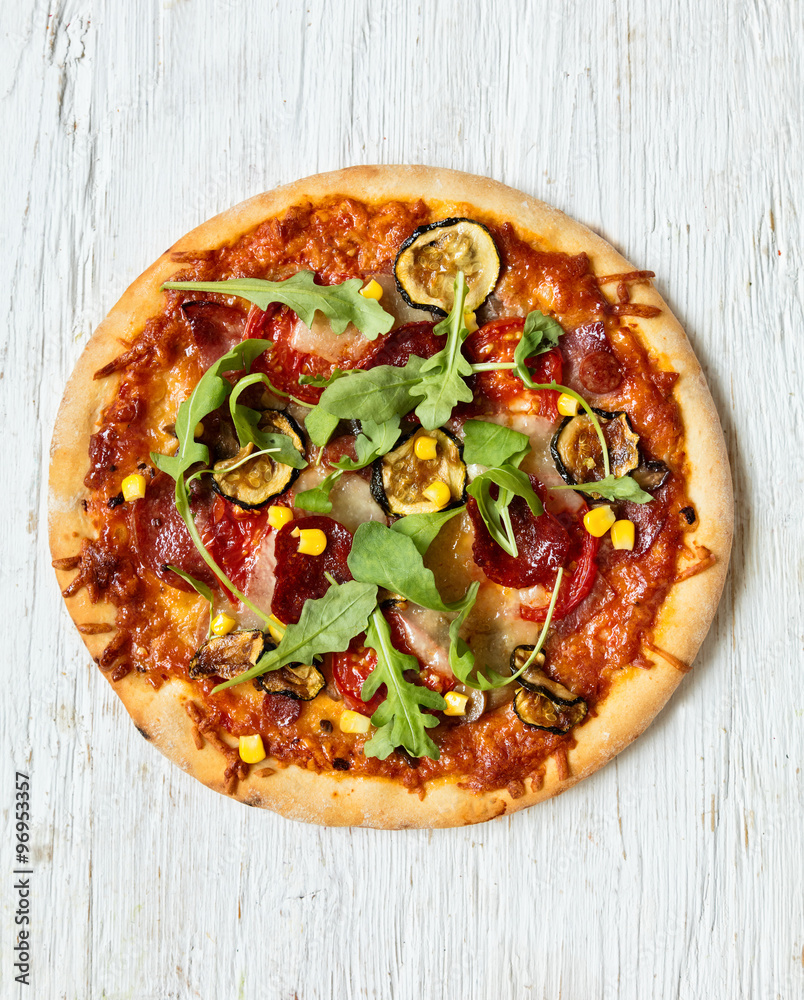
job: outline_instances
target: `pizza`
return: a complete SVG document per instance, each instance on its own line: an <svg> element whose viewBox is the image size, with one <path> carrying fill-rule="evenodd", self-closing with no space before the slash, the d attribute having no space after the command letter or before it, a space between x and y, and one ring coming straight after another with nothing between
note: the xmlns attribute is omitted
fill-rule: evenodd
<svg viewBox="0 0 804 1000"><path fill-rule="evenodd" d="M723 437L711 398L686 336L652 284L653 272L636 269L593 232L539 201L487 179L438 168L364 166L309 178L252 199L205 223L175 244L129 288L89 341L67 387L53 435L49 531L54 565L66 604L91 654L146 739L197 779L221 793L308 822L390 828L451 826L484 821L560 793L607 762L646 728L687 672L717 608L732 541L732 498Z"/></svg>

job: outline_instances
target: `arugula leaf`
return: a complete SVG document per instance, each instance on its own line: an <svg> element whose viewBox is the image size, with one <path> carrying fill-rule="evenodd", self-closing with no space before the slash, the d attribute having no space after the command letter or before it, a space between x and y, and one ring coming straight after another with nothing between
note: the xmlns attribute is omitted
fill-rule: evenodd
<svg viewBox="0 0 804 1000"><path fill-rule="evenodd" d="M317 513L328 514L332 509L332 501L328 498L333 487L342 474L343 470L338 469L331 473L316 487L296 494L293 499L293 507Z"/></svg>
<svg viewBox="0 0 804 1000"><path fill-rule="evenodd" d="M429 547L445 523L463 511L461 506L444 511L408 515L397 520L390 526L391 530L410 538L421 555L425 555Z"/></svg>
<svg viewBox="0 0 804 1000"><path fill-rule="evenodd" d="M480 514L493 540L509 554L514 557L519 554L511 523L508 507L513 496L518 496L525 500L534 515L539 517L543 512L543 507L538 497L534 492L529 478L525 473L511 465L490 469L474 479L466 491L475 499ZM492 499L490 490L493 483L500 487L498 499Z"/></svg>
<svg viewBox="0 0 804 1000"><path fill-rule="evenodd" d="M387 687L387 696L370 720L378 730L364 746L364 754L368 757L386 758L398 747L402 747L413 757L426 756L437 761L440 751L425 731L439 724L438 717L421 712L422 707L442 711L446 706L442 696L426 687L409 682L404 677L405 670L414 670L418 673L420 668L416 657L396 650L392 644L389 626L381 612L375 608L371 615L367 631L366 646L375 650L378 662L363 684L360 697L367 702L383 683Z"/></svg>
<svg viewBox="0 0 804 1000"><path fill-rule="evenodd" d="M205 562L224 586L256 615L266 621L268 617L239 590L219 567L203 544L192 514L185 473L196 463L209 464L208 447L195 440L194 434L197 424L226 401L232 389L231 383L222 377L223 373L248 368L255 358L271 346L271 341L252 339L241 342L207 369L189 398L180 405L175 425L175 432L179 440L179 450L173 457L151 452L151 459L158 468L175 479L175 507L184 521L193 542Z"/></svg>
<svg viewBox="0 0 804 1000"><path fill-rule="evenodd" d="M241 448L250 443L254 444L258 450L270 451L274 461L300 470L309 464L294 446L289 436L276 431L262 431L258 426L263 414L238 402L241 393L249 386L260 383L271 387L267 376L260 374L253 374L240 379L231 393L229 400L230 411Z"/></svg>
<svg viewBox="0 0 804 1000"><path fill-rule="evenodd" d="M527 360L550 350L558 344L559 339L565 332L557 321L538 310L532 310L526 317L522 336L516 348L514 356L515 371L527 386L532 380L532 374L527 365Z"/></svg>
<svg viewBox="0 0 804 1000"><path fill-rule="evenodd" d="M415 411L425 429L434 429L446 423L458 402L470 402L473 398L473 393L464 379L472 374L472 366L461 352L461 347L469 332L465 325L464 308L467 292L465 276L460 270L455 278L453 306L448 316L433 329L435 335L447 335L446 345L441 351L423 362L420 368L420 382L410 389L412 395L425 397L416 407Z"/></svg>
<svg viewBox="0 0 804 1000"><path fill-rule="evenodd" d="M602 497L609 500L626 500L641 504L646 504L654 499L652 495L642 490L634 479L628 475L618 477L610 475L600 480L572 486L568 485L550 487L553 489L571 489L581 492L597 494Z"/></svg>
<svg viewBox="0 0 804 1000"><path fill-rule="evenodd" d="M361 423L361 434L356 438L355 445L357 461L352 460L349 456L342 456L338 461L334 463L336 467L345 471L355 471L363 468L392 449L398 439L400 431L400 417L396 415L381 423L376 423L372 420L364 419Z"/></svg>
<svg viewBox="0 0 804 1000"><path fill-rule="evenodd" d="M424 565L423 558L413 540L406 535L395 532L378 522L365 522L358 526L347 561L350 570L355 580L376 584L417 604L435 611L449 612L461 609L464 601L445 603L438 591L432 571Z"/></svg>
<svg viewBox="0 0 804 1000"><path fill-rule="evenodd" d="M276 648L262 655L254 667L214 687L213 694L293 662L312 663L314 658L328 652L340 652L345 650L352 638L365 630L369 616L376 607L377 587L370 584L350 581L342 584L332 584L322 598L305 601L298 624L287 624L283 637Z"/></svg>
<svg viewBox="0 0 804 1000"><path fill-rule="evenodd" d="M312 326L315 312L320 311L326 315L335 334L342 334L350 322L368 339L373 340L380 334L388 333L393 324L393 317L382 308L377 300L367 298L359 293L364 283L356 277L340 284L325 286L316 285L312 271L301 271L285 280L275 281L253 278L232 279L218 282L165 282L163 289L202 291L241 297L265 310L271 303L280 302L292 309L308 327Z"/></svg>
<svg viewBox="0 0 804 1000"><path fill-rule="evenodd" d="M378 424L397 416L403 416L412 410L416 402L411 395L411 390L420 380L419 371L425 360L413 354L405 367L383 365L367 370L354 370L346 377L340 378L328 385L321 397L318 406L327 412L342 419L371 420Z"/></svg>
<svg viewBox="0 0 804 1000"><path fill-rule="evenodd" d="M158 468L176 480L193 465L200 462L208 465L209 455L208 447L195 440L194 433L196 425L226 401L232 389L231 383L222 377L223 373L248 368L254 359L270 347L271 341L256 339L241 342L207 369L188 399L180 405L175 424L175 432L179 442L178 453L171 456L151 452L151 459Z"/></svg>
<svg viewBox="0 0 804 1000"><path fill-rule="evenodd" d="M329 413L320 406L316 406L305 416L305 429L313 444L323 447L327 444L340 421L339 417Z"/></svg>
<svg viewBox="0 0 804 1000"><path fill-rule="evenodd" d="M490 467L496 467L508 464L518 466L530 450L530 440L528 436L503 425L487 421L471 419L463 424L464 436L464 461L468 464L478 464Z"/></svg>

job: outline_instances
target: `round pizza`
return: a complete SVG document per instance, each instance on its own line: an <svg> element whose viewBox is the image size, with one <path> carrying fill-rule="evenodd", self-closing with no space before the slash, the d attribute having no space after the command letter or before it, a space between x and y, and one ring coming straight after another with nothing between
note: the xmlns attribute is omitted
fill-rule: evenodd
<svg viewBox="0 0 804 1000"><path fill-rule="evenodd" d="M645 729L687 672L716 610L733 532L730 478L722 435L709 391L684 333L651 283L652 271L635 269L594 233L541 202L487 179L437 168L359 167L309 178L252 199L200 226L173 246L129 288L90 340L67 387L54 432L49 539L66 605L92 655L146 739L210 788L302 821L395 828L451 826L482 821L556 795L601 766Z"/></svg>

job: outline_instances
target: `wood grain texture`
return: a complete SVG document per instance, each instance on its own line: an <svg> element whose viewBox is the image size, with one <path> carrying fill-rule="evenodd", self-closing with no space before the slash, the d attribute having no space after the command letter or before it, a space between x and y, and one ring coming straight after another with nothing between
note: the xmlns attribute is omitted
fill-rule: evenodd
<svg viewBox="0 0 804 1000"><path fill-rule="evenodd" d="M804 303L801 215L804 7L794 2L462 3L298 2L22 0L0 11L0 120L6 148L0 167L6 274L2 337L2 467L11 486L0 530L5 648L0 734L8 772L1 809L10 829L12 768L30 769L34 794L33 993L12 982L13 896L3 893L0 995L51 998L328 998L332 997L797 998L804 995L804 907L802 849L804 507L799 466L804 443L800 374ZM44 530L47 451L61 390L89 334L123 290L165 247L197 223L247 196L309 173L360 162L423 162L490 175L556 205L602 234L637 265L655 269L659 289L686 327L706 372L724 423L736 485L738 535L721 610L694 669L652 729L614 763L558 800L483 827L429 833L310 829L221 799L173 768L143 741L87 657L64 611L50 570Z"/></svg>

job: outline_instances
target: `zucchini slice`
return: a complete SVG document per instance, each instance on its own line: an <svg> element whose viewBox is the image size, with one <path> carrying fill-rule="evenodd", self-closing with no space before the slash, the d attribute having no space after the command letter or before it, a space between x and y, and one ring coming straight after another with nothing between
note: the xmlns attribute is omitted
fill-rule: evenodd
<svg viewBox="0 0 804 1000"><path fill-rule="evenodd" d="M254 666L266 648L266 635L257 629L235 631L223 636L212 636L205 641L196 653L189 665L189 678L196 679L215 675L229 680Z"/></svg>
<svg viewBox="0 0 804 1000"><path fill-rule="evenodd" d="M273 694L280 694L296 700L309 701L316 697L325 685L325 679L321 671L312 665L288 665L255 678L254 685L258 690Z"/></svg>
<svg viewBox="0 0 804 1000"><path fill-rule="evenodd" d="M399 443L394 449L375 461L372 468L371 493L385 512L398 517L421 513L433 513L463 504L466 500L467 471L462 456L462 448L453 435L442 428L430 431L418 427ZM418 456L433 451L436 455L431 458ZM434 445L420 440L430 438Z"/></svg>
<svg viewBox="0 0 804 1000"><path fill-rule="evenodd" d="M521 686L513 701L513 708L520 720L526 725L558 734L566 733L585 718L588 710L586 702L559 682L552 679L540 668L545 662L544 654L538 654L534 662L517 680ZM512 673L516 673L528 659L535 647L531 645L516 646L511 656L510 665Z"/></svg>
<svg viewBox="0 0 804 1000"><path fill-rule="evenodd" d="M271 455L259 455L252 459L244 461L254 450L254 445L250 443L231 458L217 462L214 466L213 487L221 496L245 510L259 509L287 490L299 475L300 470L274 460ZM259 430L284 434L289 437L294 447L300 454L304 455L304 444L299 426L288 414L277 410L265 410L259 424Z"/></svg>
<svg viewBox="0 0 804 1000"><path fill-rule="evenodd" d="M562 422L552 440L550 450L558 472L568 485L580 485L604 479L603 451L592 420L585 412L576 416L568 417ZM612 413L596 409L609 452L611 475L622 477L637 468L640 464L639 437L633 430L625 412Z"/></svg>
<svg viewBox="0 0 804 1000"><path fill-rule="evenodd" d="M468 289L465 312L474 312L495 288L499 275L501 263L498 249L488 229L482 224L468 218L450 218L416 229L401 246L395 261L394 272L400 294L410 306L445 316L453 305L454 283L458 270L464 273Z"/></svg>

